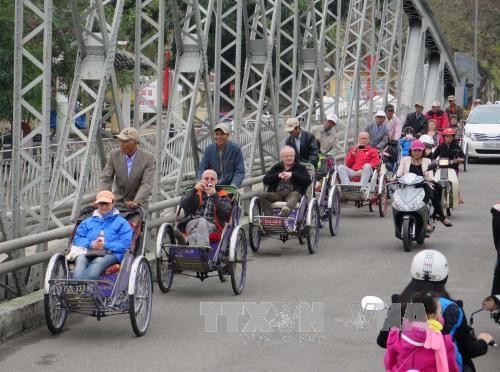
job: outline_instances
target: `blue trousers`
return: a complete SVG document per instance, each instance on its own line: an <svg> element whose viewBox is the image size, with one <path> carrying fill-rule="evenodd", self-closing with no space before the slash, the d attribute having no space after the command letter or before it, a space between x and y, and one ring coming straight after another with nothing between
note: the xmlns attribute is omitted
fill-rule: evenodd
<svg viewBox="0 0 500 372"><path fill-rule="evenodd" d="M104 269L114 263L118 263L118 259L112 254L107 254L102 257L88 258L84 255L79 255L76 260L74 273L73 276L74 279L97 279Z"/></svg>

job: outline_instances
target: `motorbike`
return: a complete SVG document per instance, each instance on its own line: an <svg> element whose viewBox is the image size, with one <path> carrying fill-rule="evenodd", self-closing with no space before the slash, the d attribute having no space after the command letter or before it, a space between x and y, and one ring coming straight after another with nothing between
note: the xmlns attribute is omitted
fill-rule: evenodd
<svg viewBox="0 0 500 372"><path fill-rule="evenodd" d="M395 236L403 241L403 247L406 252L411 252L414 241L418 244L423 244L425 239L435 230L434 221L431 221L430 204L425 202L425 193L423 186L425 181L424 177L412 173L408 173L398 179L396 189L393 195L392 211L395 230Z"/></svg>
<svg viewBox="0 0 500 372"><path fill-rule="evenodd" d="M443 193L442 197L443 211L446 211L447 216L451 216L451 211L455 202L458 197L458 179L455 170L451 166L460 162L459 159L451 160L447 158L441 158L434 164L436 167L436 171L433 178L435 182L439 183L442 187Z"/></svg>

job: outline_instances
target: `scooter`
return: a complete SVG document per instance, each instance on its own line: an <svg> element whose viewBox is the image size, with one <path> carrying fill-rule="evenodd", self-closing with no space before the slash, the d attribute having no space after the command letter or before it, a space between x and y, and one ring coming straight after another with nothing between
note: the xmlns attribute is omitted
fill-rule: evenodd
<svg viewBox="0 0 500 372"><path fill-rule="evenodd" d="M424 177L412 173L408 173L397 180L397 186L393 196L392 211L395 230L395 236L403 241L403 247L406 252L411 252L414 240L418 244L423 244L425 239L434 231L435 227L433 221L431 221L430 204L424 201L425 196L425 192L422 186L425 181Z"/></svg>
<svg viewBox="0 0 500 372"><path fill-rule="evenodd" d="M458 179L455 170L451 166L459 163L459 159L453 160L446 158L439 158L436 164L437 168L433 178L435 182L439 183L442 187L443 192L442 199L443 210L446 212L447 216L451 216L451 209L453 209L453 205L455 200L458 196L458 190L454 190L453 184L458 184Z"/></svg>

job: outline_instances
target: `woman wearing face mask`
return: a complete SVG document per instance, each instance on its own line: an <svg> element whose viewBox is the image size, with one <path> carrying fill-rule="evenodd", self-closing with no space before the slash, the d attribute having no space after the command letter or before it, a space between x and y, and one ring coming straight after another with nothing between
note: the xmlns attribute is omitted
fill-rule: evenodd
<svg viewBox="0 0 500 372"><path fill-rule="evenodd" d="M480 333L476 338L471 327L467 323L467 319L462 307L462 301L454 301L446 289L446 285L449 271L446 257L441 253L435 250L423 250L414 256L411 266L411 281L401 293L392 295L392 304L399 303L403 305L409 302L413 294L420 292L432 292L439 296L441 307L441 311L444 319L443 334L449 334L453 339L458 351L457 356L457 360L462 366L462 372L475 371L474 365L472 359L486 354L488 350L488 343L494 339L487 333ZM382 347L386 348L388 336L388 330L391 325L387 319L377 339L377 344Z"/></svg>
<svg viewBox="0 0 500 372"><path fill-rule="evenodd" d="M423 306L427 319L404 319L401 330L395 327L390 330L387 341L387 350L384 361L386 371L398 371L417 370L421 372L458 372L459 370L454 347L451 336L442 334L444 319L441 314L441 305L438 299L430 292L419 292L412 295L407 307L418 305Z"/></svg>

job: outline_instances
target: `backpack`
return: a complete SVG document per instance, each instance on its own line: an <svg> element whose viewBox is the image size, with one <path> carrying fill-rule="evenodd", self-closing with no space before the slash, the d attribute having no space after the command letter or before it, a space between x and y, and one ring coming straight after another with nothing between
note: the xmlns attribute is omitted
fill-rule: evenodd
<svg viewBox="0 0 500 372"><path fill-rule="evenodd" d="M463 320L463 315L464 317L463 311L459 306L458 308L459 312L458 321L454 324L449 333L452 338L453 343L455 351L456 361L460 371L462 371L463 367L462 356L458 349L458 347L454 335L461 324ZM443 314L448 306L456 303L448 299L441 297L439 299L441 306L441 310Z"/></svg>

